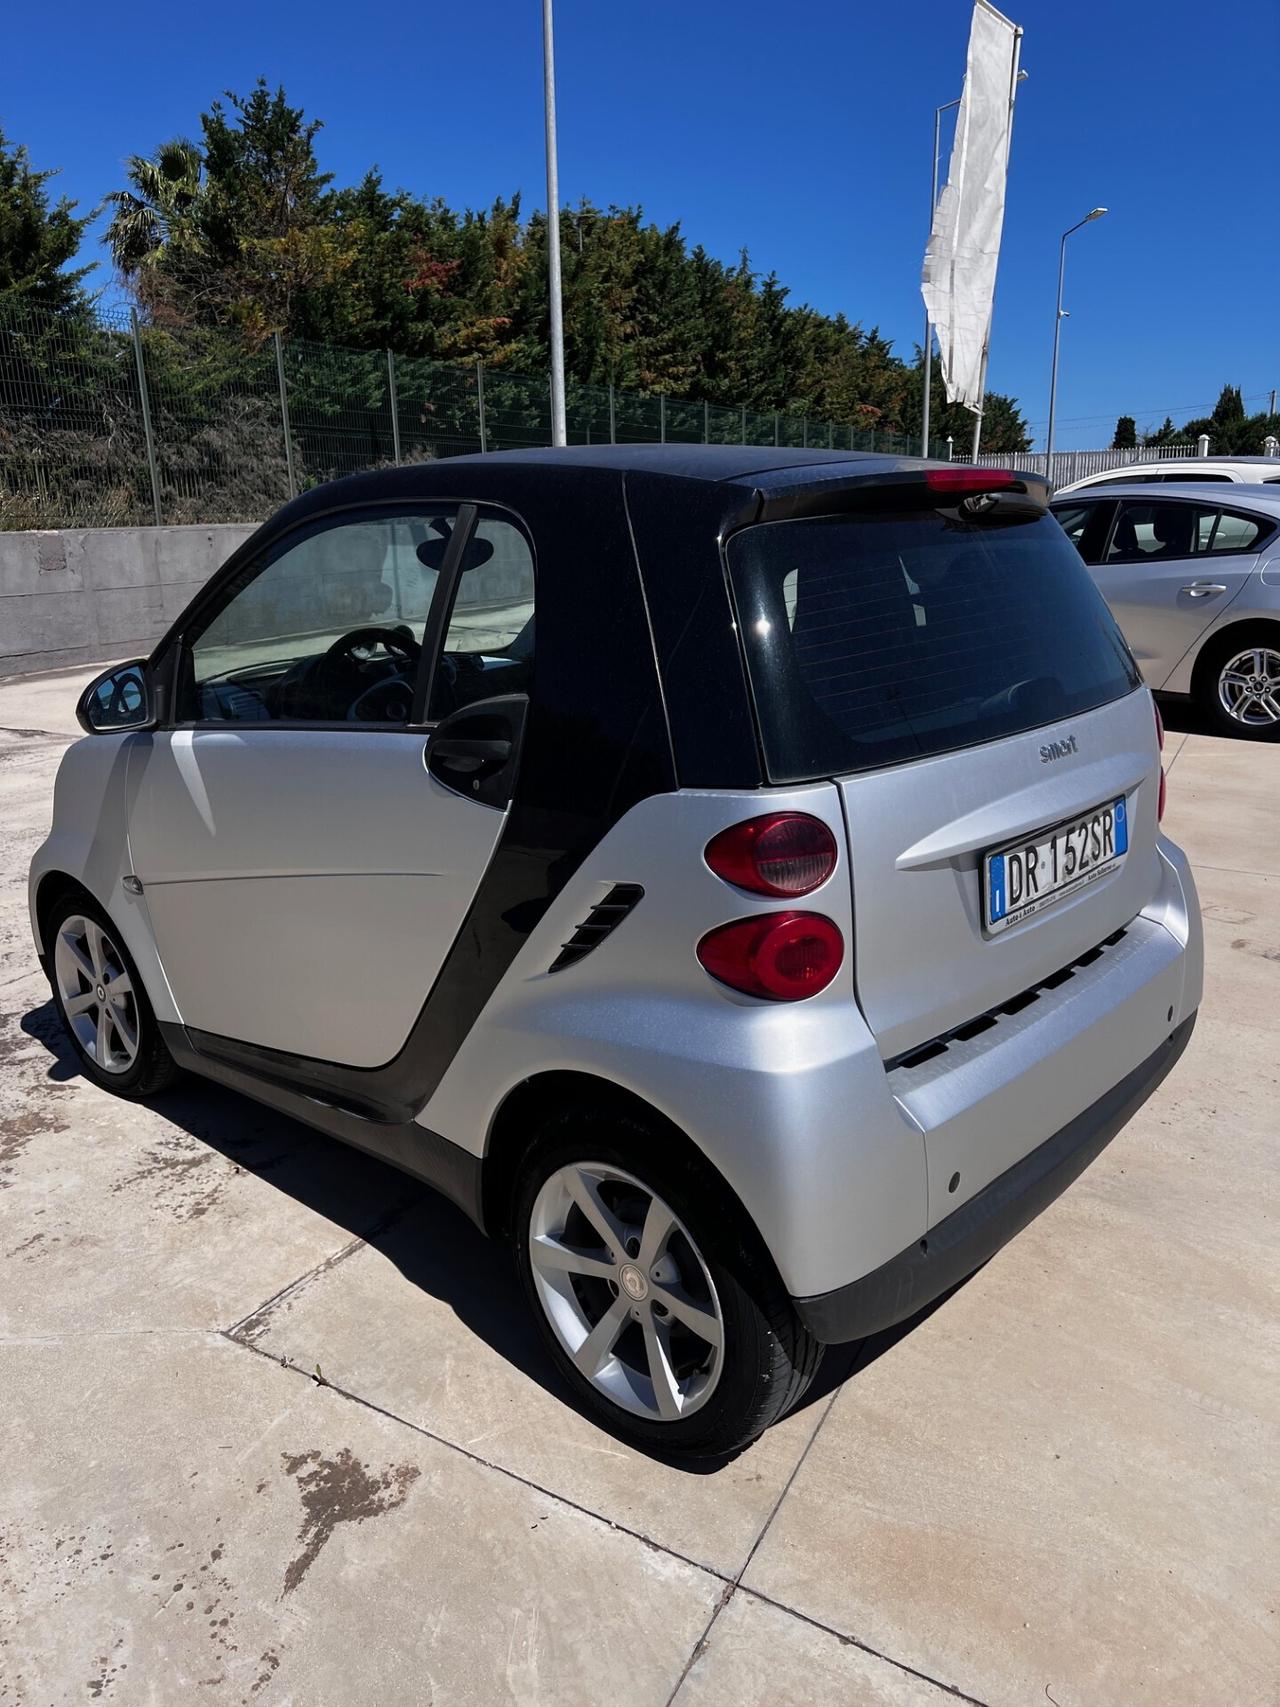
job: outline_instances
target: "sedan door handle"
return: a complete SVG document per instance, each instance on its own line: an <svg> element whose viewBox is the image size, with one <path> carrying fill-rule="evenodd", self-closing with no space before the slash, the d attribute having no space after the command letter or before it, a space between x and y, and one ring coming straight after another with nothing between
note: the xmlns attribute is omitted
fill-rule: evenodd
<svg viewBox="0 0 1280 1707"><path fill-rule="evenodd" d="M1224 593L1228 590L1225 584L1197 581L1183 587L1180 591L1195 599Z"/></svg>

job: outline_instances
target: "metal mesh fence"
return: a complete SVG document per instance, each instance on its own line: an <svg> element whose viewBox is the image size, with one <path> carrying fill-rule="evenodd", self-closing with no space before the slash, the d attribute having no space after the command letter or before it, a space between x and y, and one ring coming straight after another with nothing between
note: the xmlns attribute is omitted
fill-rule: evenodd
<svg viewBox="0 0 1280 1707"><path fill-rule="evenodd" d="M0 302L0 529L259 520L296 491L345 474L388 464L550 443L550 385L547 378L276 338L255 349L235 334L140 325L128 314L63 317ZM782 412L763 412L569 382L566 401L570 443L716 443L913 452L916 447L890 435Z"/></svg>

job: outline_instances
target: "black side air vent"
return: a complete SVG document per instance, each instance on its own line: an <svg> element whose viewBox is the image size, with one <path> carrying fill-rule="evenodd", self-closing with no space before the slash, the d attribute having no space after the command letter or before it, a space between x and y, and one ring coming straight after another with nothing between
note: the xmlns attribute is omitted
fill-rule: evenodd
<svg viewBox="0 0 1280 1707"><path fill-rule="evenodd" d="M612 932L629 914L644 895L643 887L636 884L616 884L592 910L565 944L548 969L551 973L565 969L583 958Z"/></svg>

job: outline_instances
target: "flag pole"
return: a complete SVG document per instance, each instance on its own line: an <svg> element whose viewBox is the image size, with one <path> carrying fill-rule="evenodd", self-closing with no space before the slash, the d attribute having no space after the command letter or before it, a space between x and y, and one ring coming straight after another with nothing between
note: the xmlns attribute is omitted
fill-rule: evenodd
<svg viewBox="0 0 1280 1707"><path fill-rule="evenodd" d="M543 0L544 100L546 152L548 277L550 318L551 404L551 437L553 445L562 446L567 443L560 242L552 0Z"/></svg>

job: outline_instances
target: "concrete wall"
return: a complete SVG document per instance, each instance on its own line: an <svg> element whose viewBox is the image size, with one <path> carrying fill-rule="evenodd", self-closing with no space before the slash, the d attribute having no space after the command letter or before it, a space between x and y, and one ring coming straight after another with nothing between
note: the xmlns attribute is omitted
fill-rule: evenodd
<svg viewBox="0 0 1280 1707"><path fill-rule="evenodd" d="M254 524L212 524L191 526L14 532L0 532L0 677L147 655L199 588L255 529ZM332 540L323 535L300 548L291 572L265 578L260 598L251 591L209 631L211 639L227 641L306 629L327 578L339 575L353 582L350 622L408 620L420 632L435 577L414 556L417 533L394 521L377 525L371 553L360 554L350 528ZM492 559L463 579L460 606L515 605L532 600L531 566L525 538L505 521L482 518L477 532L492 547ZM343 609L330 588L320 607L327 612ZM374 594L363 584L371 572L375 578ZM385 597L376 594L377 579L385 583ZM292 596L297 612L283 608Z"/></svg>
<svg viewBox="0 0 1280 1707"><path fill-rule="evenodd" d="M0 677L147 654L197 590L254 529L251 523L157 528L122 528L36 532L0 532Z"/></svg>

